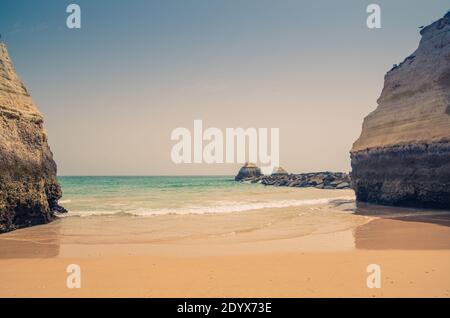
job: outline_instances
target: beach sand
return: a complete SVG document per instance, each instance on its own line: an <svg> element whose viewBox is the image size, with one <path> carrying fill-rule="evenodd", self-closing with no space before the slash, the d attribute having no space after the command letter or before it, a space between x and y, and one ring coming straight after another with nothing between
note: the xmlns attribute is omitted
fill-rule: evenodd
<svg viewBox="0 0 450 318"><path fill-rule="evenodd" d="M353 202L341 202L334 205L322 205L273 209L216 215L198 215L143 217L116 215L105 217L75 217L63 218L50 224L15 231L0 236L0 297L450 297L450 218L449 213L387 208L365 205L355 208ZM81 269L81 289L71 289L66 287L67 267L71 264L78 264ZM368 276L367 269L368 264L378 264L381 269L381 288L368 288L366 282ZM301 214L304 209L317 209L318 218L313 223L324 222L319 228L300 226ZM325 217L330 213L340 213L335 217Z"/></svg>

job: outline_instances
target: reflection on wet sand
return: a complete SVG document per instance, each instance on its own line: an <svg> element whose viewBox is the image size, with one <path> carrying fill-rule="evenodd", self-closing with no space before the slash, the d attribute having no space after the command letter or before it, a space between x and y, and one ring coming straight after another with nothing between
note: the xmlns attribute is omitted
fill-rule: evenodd
<svg viewBox="0 0 450 318"><path fill-rule="evenodd" d="M29 258L50 258L58 256L60 252L60 220L53 222L53 223L35 227L17 230L0 236L0 259ZM27 231L26 235L22 235L22 231Z"/></svg>
<svg viewBox="0 0 450 318"><path fill-rule="evenodd" d="M114 255L123 249L127 255L131 254L168 253L173 250L178 254L181 246L190 245L195 253L204 245L213 246L220 246L221 253L228 249L236 253L239 248L246 253L255 248L267 251L337 251L357 249L362 250L435 250L450 249L450 211L442 211L393 207L356 203L352 200L335 200L329 205L310 207L249 211L244 213L209 215L172 215L144 218L116 215L105 217L76 217L60 219L50 224L23 229L0 235L0 259L33 259L75 256L107 255L112 251Z"/></svg>
<svg viewBox="0 0 450 318"><path fill-rule="evenodd" d="M363 203L357 203L354 213L360 215L373 216L377 218L363 225L357 227L354 231L355 247L358 249L381 250L395 249L400 250L427 250L450 249L450 211L422 209L405 208L375 205Z"/></svg>
<svg viewBox="0 0 450 318"><path fill-rule="evenodd" d="M135 217L124 215L89 217L65 217L52 223L0 235L0 297L248 297L392 297L449 297L450 267L450 216L448 212L404 209L366 205L357 205L352 201L341 201L323 205L272 209L210 215L169 215L153 217ZM382 289L375 290L366 288L366 267L374 263L382 266ZM83 272L82 289L66 288L68 264L79 264Z"/></svg>

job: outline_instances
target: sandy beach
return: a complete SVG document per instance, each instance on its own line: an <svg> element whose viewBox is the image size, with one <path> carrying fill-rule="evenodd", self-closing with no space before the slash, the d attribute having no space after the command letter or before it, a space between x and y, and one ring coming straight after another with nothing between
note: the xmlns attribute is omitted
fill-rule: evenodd
<svg viewBox="0 0 450 318"><path fill-rule="evenodd" d="M447 0L426 1L410 0L369 3L358 1L83 1L62 5L60 1L3 1L0 13L0 77L0 298L131 298L135 297L162 298L286 298L450 298L450 12ZM235 312L258 312L241 306ZM303 310L292 301L294 310Z"/></svg>
<svg viewBox="0 0 450 318"><path fill-rule="evenodd" d="M363 205L356 208L354 202L338 200L332 204L259 210L217 215L170 215L151 217L135 217L124 215L62 218L50 224L15 231L0 236L0 272L1 280L0 297L255 297L450 297L450 214L444 211L400 209ZM300 222L302 211L309 210L317 211L318 223L322 214L327 216L322 227L305 232L297 230L296 222ZM81 270L81 289L71 289L66 287L67 267L71 264L78 264ZM381 288L368 288L366 282L368 275L366 269L369 264L379 264L381 269Z"/></svg>

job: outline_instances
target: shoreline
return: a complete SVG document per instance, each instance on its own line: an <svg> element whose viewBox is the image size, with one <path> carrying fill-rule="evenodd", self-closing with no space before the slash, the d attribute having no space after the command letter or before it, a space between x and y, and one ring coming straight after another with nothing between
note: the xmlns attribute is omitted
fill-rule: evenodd
<svg viewBox="0 0 450 318"><path fill-rule="evenodd" d="M0 297L264 297L450 297L450 212L436 215L427 210L411 215L408 208L388 214L390 207L368 206L355 209L350 201L339 205L323 205L313 206L315 213L331 214L331 221L316 230L299 235L291 230L296 227L296 219L291 218L268 226L248 229L245 225L253 225L252 212L233 213L225 215L195 215L143 217L124 216L104 217L76 217L60 219L50 224L19 230L0 236L0 275L2 279ZM190 226L206 219L210 231L215 232L215 224L228 219L228 225L244 223L243 230L233 235L212 235L206 232L201 235L171 237L170 224L189 235ZM382 289L370 289L366 287L367 266L373 263L380 264L382 271ZM82 289L68 289L65 284L67 276L66 267L70 264L79 264L82 271ZM289 217L300 208L258 210L257 214L264 218L275 215ZM161 239L151 226L158 218L166 227L167 237ZM346 211L353 208L355 213L381 212L380 216L354 215ZM140 222L149 232L133 233Z"/></svg>

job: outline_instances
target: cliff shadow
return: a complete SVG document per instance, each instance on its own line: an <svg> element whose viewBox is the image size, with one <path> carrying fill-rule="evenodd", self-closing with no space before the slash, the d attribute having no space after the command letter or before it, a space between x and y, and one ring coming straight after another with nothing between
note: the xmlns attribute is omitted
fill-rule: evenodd
<svg viewBox="0 0 450 318"><path fill-rule="evenodd" d="M353 232L356 249L373 250L413 250L450 249L450 211L408 208L376 205L351 201L340 200L333 202L334 207L344 211L358 215L377 217L367 223L356 227Z"/></svg>
<svg viewBox="0 0 450 318"><path fill-rule="evenodd" d="M59 219L49 224L40 225L33 227L20 229L0 235L0 259L21 259L26 258L30 259L35 258L50 258L57 257L60 253L60 224Z"/></svg>

